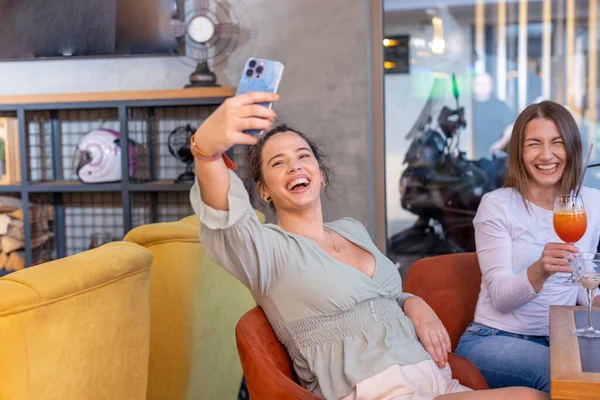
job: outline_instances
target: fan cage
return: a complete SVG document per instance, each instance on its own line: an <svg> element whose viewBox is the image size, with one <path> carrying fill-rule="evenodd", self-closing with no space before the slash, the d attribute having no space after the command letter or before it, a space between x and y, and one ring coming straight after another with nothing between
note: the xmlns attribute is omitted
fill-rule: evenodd
<svg viewBox="0 0 600 400"><path fill-rule="evenodd" d="M237 48L241 31L239 20L231 6L225 6L219 2L213 2L214 6L212 9L208 1L200 2L194 7L190 7L185 16L183 23L184 29L184 33L180 33L181 37L185 37L185 57L177 57L183 62L191 66L195 65L198 63L210 61L213 66L223 63L232 52ZM201 43L197 42L189 35L188 30L190 24L193 19L200 16L205 17L211 21L215 28L215 32L207 42ZM181 24L177 24L178 20L174 20L175 24L173 27L174 35L177 36L176 31L181 30Z"/></svg>

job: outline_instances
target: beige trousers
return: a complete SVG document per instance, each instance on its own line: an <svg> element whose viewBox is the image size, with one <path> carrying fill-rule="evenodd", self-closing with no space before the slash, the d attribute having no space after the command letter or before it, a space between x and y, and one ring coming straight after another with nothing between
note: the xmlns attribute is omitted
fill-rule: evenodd
<svg viewBox="0 0 600 400"><path fill-rule="evenodd" d="M461 385L456 379L452 379L451 367L439 368L431 359L416 364L403 366L395 365L374 376L359 382L352 392L339 400L431 400L440 395L454 393L471 391L471 389ZM318 387L314 394L322 395Z"/></svg>

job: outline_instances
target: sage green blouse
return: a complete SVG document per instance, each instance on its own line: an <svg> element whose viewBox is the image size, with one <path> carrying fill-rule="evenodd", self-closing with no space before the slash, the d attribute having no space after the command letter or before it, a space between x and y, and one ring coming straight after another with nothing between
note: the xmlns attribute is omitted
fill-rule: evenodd
<svg viewBox="0 0 600 400"><path fill-rule="evenodd" d="M376 261L376 270L372 279L360 270L336 260L308 238L285 231L273 224L261 224L255 214L242 181L230 170L231 181L228 196L229 211L216 210L203 203L197 182L191 190L190 197L192 205L201 222L200 237L207 254L250 289L257 303L264 311L277 336L287 349L300 382L307 390L312 391L319 386L326 399L335 399L348 395L358 383L396 364L405 365L415 364L431 358L419 341L412 324L401 308L403 301L411 295L402 292L400 276L394 264L377 249L363 225L354 219L346 218L325 224L326 226L373 255Z"/></svg>

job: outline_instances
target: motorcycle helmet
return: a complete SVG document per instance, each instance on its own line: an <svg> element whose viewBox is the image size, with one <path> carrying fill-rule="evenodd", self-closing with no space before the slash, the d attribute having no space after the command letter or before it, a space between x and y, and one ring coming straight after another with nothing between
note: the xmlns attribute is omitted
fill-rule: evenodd
<svg viewBox="0 0 600 400"><path fill-rule="evenodd" d="M120 138L119 133L108 129L101 128L92 130L86 134L79 140L74 156L74 171L82 182L87 183L99 183L120 181L122 178L122 172ZM130 142L128 147L129 149L129 170L130 174L134 174L137 161L137 157L135 145Z"/></svg>

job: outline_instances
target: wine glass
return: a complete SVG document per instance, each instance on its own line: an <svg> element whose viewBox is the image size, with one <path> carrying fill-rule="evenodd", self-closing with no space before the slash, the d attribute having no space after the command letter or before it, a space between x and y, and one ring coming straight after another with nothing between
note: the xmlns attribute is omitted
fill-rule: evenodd
<svg viewBox="0 0 600 400"><path fill-rule="evenodd" d="M554 204L553 217L553 223L556 234L566 243L573 244L580 240L585 233L587 226L587 219L582 197L568 194L564 194L556 197ZM569 285L574 283L574 276L572 273L569 278L562 284Z"/></svg>
<svg viewBox="0 0 600 400"><path fill-rule="evenodd" d="M586 290L589 304L588 305L588 323L586 328L575 329L573 332L577 336L589 338L600 338L600 330L594 329L592 323L592 303L595 289L600 283L600 253L580 253L576 254L572 254L567 258L574 271L579 281Z"/></svg>

